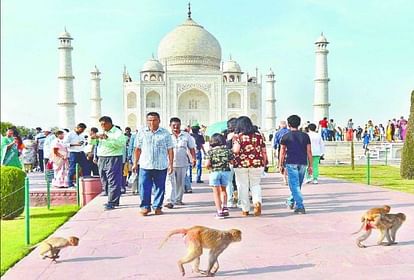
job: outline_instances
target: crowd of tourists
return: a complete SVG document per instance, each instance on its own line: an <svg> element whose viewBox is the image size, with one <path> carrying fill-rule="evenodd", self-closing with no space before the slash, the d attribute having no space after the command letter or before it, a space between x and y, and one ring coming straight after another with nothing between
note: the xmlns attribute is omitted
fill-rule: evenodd
<svg viewBox="0 0 414 280"><path fill-rule="evenodd" d="M149 112L146 117L146 125L132 132L128 126L122 131L120 127L115 125L110 117L104 116L99 119L100 129L92 126L86 134L87 126L81 122L73 130L65 129L36 128L36 134L22 137L14 126L9 128L1 140L1 164L23 168L27 172L45 172L53 186L59 188L70 188L74 186L75 170L78 163L83 177L99 176L102 184L102 194L108 197L104 210L112 210L119 206L121 196L130 186L132 194L140 194L140 214L146 216L153 211L155 215L163 214L162 207L173 209L178 205L184 205L183 199L184 193L192 193L193 169L196 168L195 183L202 183L203 162L209 170L209 184L212 188L213 199L216 211L215 216L221 219L229 216L229 208L240 207L242 216L250 216L252 207L254 216L260 216L263 202L262 197L261 179L268 166L268 158L264 136L248 117L244 116L228 120L226 129L210 134L206 143L205 127L195 123L190 126L182 127L181 120L176 117L170 118L169 129L160 126L160 115L156 112ZM324 141L349 141L353 138L357 141L396 141L405 139L407 121L402 117L398 120L390 120L386 128L368 121L363 130L360 126L355 129L351 118L344 130L336 125L333 119L324 118L317 124L307 122L301 126L300 116L292 115L285 121L280 122L279 128L269 137L278 160L277 166L291 192L291 196L286 201L286 205L296 213L305 214L305 209L301 189L303 182L318 184L319 164L325 153Z"/></svg>
<svg viewBox="0 0 414 280"><path fill-rule="evenodd" d="M320 133L323 140L326 141L367 141L371 142L373 141L388 142L405 141L408 122L402 115L398 120L395 118L389 120L385 126L381 123L376 125L372 120L368 120L364 125L355 126L354 121L350 118L345 126L338 126L334 120L326 118L326 117L319 121L317 129ZM308 122L305 127L310 123Z"/></svg>

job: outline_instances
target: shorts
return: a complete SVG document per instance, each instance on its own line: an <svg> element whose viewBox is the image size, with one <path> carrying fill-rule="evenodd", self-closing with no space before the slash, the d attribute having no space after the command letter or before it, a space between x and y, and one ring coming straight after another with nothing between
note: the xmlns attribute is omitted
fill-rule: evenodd
<svg viewBox="0 0 414 280"><path fill-rule="evenodd" d="M230 179L230 171L214 171L210 173L209 181L209 185L212 186L227 186Z"/></svg>

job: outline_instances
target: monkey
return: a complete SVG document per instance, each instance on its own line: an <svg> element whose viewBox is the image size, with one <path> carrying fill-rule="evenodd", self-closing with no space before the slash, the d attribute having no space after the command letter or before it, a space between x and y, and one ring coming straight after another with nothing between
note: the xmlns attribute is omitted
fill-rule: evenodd
<svg viewBox="0 0 414 280"><path fill-rule="evenodd" d="M172 230L158 247L161 248L173 234L183 234L188 242L187 255L181 258L178 262L179 269L183 277L185 274L185 270L183 264L193 262L193 272L203 274L207 276L214 276L219 269L218 256L233 242L241 242L241 231L237 229L233 229L226 231L219 230L201 226L194 226L188 229L184 228ZM199 270L200 258L203 252L203 248L210 249L207 271Z"/></svg>
<svg viewBox="0 0 414 280"><path fill-rule="evenodd" d="M384 207L378 208L372 208L367 211L361 218L361 226L358 231L357 231L351 234L353 235L359 233L361 230L365 228L366 232L370 228L369 223L373 221L377 214L388 214L390 211L391 207L387 205L382 206Z"/></svg>
<svg viewBox="0 0 414 280"><path fill-rule="evenodd" d="M52 261L56 263L56 259L60 258L59 254L60 250L66 247L71 246L78 246L79 242L79 238L74 236L69 236L68 239L60 237L53 237L41 242L38 246L39 246L40 251L40 255L43 256L43 259L49 258L53 260Z"/></svg>
<svg viewBox="0 0 414 280"><path fill-rule="evenodd" d="M396 214L377 214L375 215L373 224L366 228L366 232L356 240L357 246L361 248L365 248L366 246L362 244L362 241L366 240L370 235L372 231L372 228L376 228L380 230L380 236L377 242L377 245L381 245L384 238L387 238L388 243L384 244L387 246L398 243L395 242L396 238L396 233L406 219L406 215L402 213Z"/></svg>

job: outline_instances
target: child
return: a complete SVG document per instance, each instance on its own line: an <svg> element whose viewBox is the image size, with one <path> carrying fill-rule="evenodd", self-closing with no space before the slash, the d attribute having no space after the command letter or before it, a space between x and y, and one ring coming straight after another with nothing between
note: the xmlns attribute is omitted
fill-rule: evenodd
<svg viewBox="0 0 414 280"><path fill-rule="evenodd" d="M366 129L365 128L364 133L362 139L363 137L363 144L364 154L365 156L368 150L369 150L368 147L370 140L370 135Z"/></svg>
<svg viewBox="0 0 414 280"><path fill-rule="evenodd" d="M212 135L210 142L210 149L207 154L206 158L207 160L207 168L211 169L209 180L209 185L213 187L214 200L217 211L216 218L222 219L230 215L227 206L227 198L226 187L230 179L230 162L233 157L231 150L226 147L226 139L222 134L216 133Z"/></svg>

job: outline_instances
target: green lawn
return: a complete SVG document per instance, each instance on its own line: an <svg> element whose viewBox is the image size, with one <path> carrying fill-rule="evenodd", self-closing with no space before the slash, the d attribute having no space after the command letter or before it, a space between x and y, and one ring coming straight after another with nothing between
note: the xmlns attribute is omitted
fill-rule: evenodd
<svg viewBox="0 0 414 280"><path fill-rule="evenodd" d="M379 186L390 189L410 193L414 193L414 180L409 180L401 179L400 174L399 168L390 166L379 165L371 166L371 185ZM358 183L367 184L367 170L366 166L355 166L355 170L351 170L351 166L320 166L320 175L328 177L342 179Z"/></svg>
<svg viewBox="0 0 414 280"><path fill-rule="evenodd" d="M9 268L22 258L29 253L31 246L43 240L51 234L61 225L78 211L77 205L65 205L63 206L54 206L50 211L45 207L36 207L30 208L30 231L31 235L30 237L31 245L27 246L25 243L25 221L23 215L13 220L1 220L1 275L3 275L7 270Z"/></svg>

